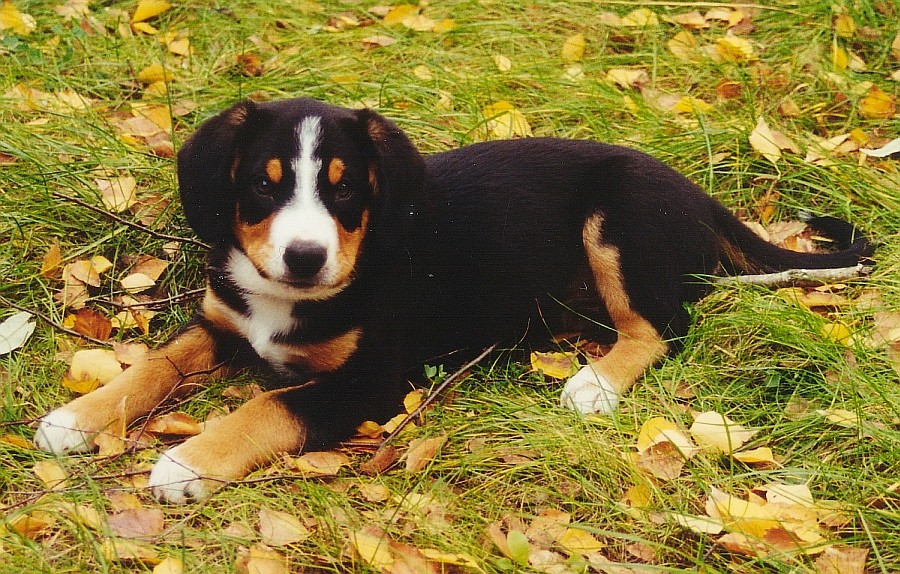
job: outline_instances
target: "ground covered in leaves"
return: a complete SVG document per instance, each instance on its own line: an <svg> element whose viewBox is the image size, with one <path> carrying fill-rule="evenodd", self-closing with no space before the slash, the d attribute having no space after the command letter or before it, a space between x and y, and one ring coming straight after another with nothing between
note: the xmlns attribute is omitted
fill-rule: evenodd
<svg viewBox="0 0 900 574"><path fill-rule="evenodd" d="M900 10L891 0L782 1L773 6L705 3L444 1L409 5L348 0L275 3L14 1L0 5L0 443L0 572L515 572L788 572L848 573L900 571L900 259L900 175L897 162ZM272 99L302 94L349 106L371 106L397 121L426 154L486 138L552 135L603 140L640 148L677 167L772 241L804 251L815 243L796 218L798 208L849 218L880 243L872 275L845 283L779 289L724 283L693 309L696 321L683 354L652 370L615 416L580 418L558 407L559 381L591 346L517 360L497 354L377 453L374 448L398 421L372 421L342 450L285 457L200 504L174 507L157 504L143 487L149 466L164 446L189 436L258 391L251 378L220 381L175 412L160 413L134 429L113 429L98 442L98 454L56 459L31 447L35 417L115 375L186 320L199 292L203 249L192 239L177 206L173 153L203 119L241 98ZM427 371L436 383L448 374L434 364ZM406 410L414 410L424 395L410 394Z"/></svg>

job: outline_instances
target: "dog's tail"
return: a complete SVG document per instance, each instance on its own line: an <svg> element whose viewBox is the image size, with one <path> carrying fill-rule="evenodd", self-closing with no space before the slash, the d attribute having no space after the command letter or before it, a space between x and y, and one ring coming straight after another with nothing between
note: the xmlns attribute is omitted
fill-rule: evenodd
<svg viewBox="0 0 900 574"><path fill-rule="evenodd" d="M802 212L801 217L806 224L824 239L831 242L835 250L821 253L803 253L782 248L764 240L723 207L717 210L716 221L717 231L723 255L723 262L730 272L757 273L768 273L793 269L822 269L851 267L867 261L874 251L874 244L853 225L843 220L828 216L816 216Z"/></svg>

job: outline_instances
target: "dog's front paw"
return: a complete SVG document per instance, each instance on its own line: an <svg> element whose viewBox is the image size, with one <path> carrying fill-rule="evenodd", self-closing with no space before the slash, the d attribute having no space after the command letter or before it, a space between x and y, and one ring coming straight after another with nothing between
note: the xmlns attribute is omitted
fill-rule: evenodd
<svg viewBox="0 0 900 574"><path fill-rule="evenodd" d="M59 455L68 453L83 452L92 450L94 446L91 439L93 431L84 427L75 412L65 407L61 407L44 416L39 423L34 439L34 443L39 449Z"/></svg>
<svg viewBox="0 0 900 574"><path fill-rule="evenodd" d="M151 471L148 485L156 498L162 501L179 504L203 500L220 487L224 481L211 478L208 471L190 457L190 446L185 443L164 452Z"/></svg>
<svg viewBox="0 0 900 574"><path fill-rule="evenodd" d="M566 382L560 400L562 406L583 414L597 413L602 414L609 414L615 412L620 399L620 394L606 377L596 371L589 365L582 368Z"/></svg>

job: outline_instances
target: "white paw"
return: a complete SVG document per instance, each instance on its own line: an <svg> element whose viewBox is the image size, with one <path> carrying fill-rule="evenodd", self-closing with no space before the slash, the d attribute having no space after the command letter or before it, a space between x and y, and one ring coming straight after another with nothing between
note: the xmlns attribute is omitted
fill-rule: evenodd
<svg viewBox="0 0 900 574"><path fill-rule="evenodd" d="M562 392L560 400L562 406L576 411L582 414L588 414L592 413L607 414L615 412L620 399L619 393L603 375L594 371L591 366L585 366L567 381Z"/></svg>
<svg viewBox="0 0 900 574"><path fill-rule="evenodd" d="M75 413L65 407L61 407L44 416L40 422L34 438L34 443L39 449L56 454L61 454L93 450L94 445L91 441L91 433L81 429Z"/></svg>
<svg viewBox="0 0 900 574"><path fill-rule="evenodd" d="M199 472L186 463L178 452L184 445L180 445L163 453L151 471L148 485L156 498L162 501L179 504L205 499L216 487L216 481L204 479Z"/></svg>

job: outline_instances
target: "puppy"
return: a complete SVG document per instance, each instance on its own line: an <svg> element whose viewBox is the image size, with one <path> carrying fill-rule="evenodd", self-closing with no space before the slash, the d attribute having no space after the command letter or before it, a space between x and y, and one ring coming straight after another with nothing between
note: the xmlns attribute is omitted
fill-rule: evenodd
<svg viewBox="0 0 900 574"><path fill-rule="evenodd" d="M255 367L269 389L200 434L163 453L151 472L150 485L156 497L176 503L205 497L223 483L239 479L280 452L325 449L346 438L365 420L384 420L396 413L409 384L425 362L452 364L495 342L534 344L577 325L588 337L614 335L611 352L584 367L563 386L561 404L582 413L609 413L647 368L675 350L690 326L685 304L700 299L708 285L701 278L716 273L852 266L872 252L871 244L847 223L830 217L810 219L810 226L833 238L839 250L818 255L785 251L760 239L723 207L678 173L639 151L588 141L528 139L482 143L424 158L392 122L369 110L349 110L305 98L265 103L242 102L205 122L178 153L178 177L186 219L199 237L209 244L206 294L194 318L171 339L103 387L48 414L40 422L34 442L44 450L59 453L92 450L94 437L112 425L131 424L165 401L179 399L198 389L207 378Z"/></svg>

